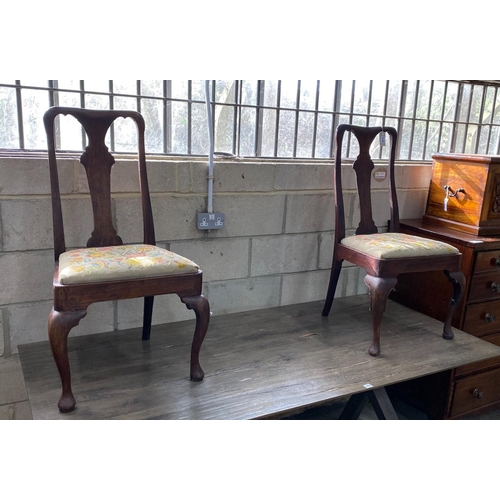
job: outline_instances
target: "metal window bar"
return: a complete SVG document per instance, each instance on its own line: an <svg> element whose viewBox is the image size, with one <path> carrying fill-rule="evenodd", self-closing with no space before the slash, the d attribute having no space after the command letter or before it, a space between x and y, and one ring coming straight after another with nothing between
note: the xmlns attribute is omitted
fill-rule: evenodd
<svg viewBox="0 0 500 500"><path fill-rule="evenodd" d="M172 148L172 136L170 132L172 129L172 103L171 99L172 93L172 89L171 80L163 80L163 95L164 99L163 104L163 151L167 154L171 152ZM188 130L191 130L191 117L189 114L188 121ZM189 147L189 152L191 151Z"/></svg>
<svg viewBox="0 0 500 500"><path fill-rule="evenodd" d="M142 111L142 101L141 94L142 96L141 87L141 82L142 81L138 80L136 82L136 87L137 97L136 102L137 110L140 114Z"/></svg>
<svg viewBox="0 0 500 500"><path fill-rule="evenodd" d="M301 94L300 96L301 90L301 80L298 80L297 87L295 113L294 133L293 138L293 150L292 157L295 158L297 157L298 131L299 119L300 100Z"/></svg>
<svg viewBox="0 0 500 500"><path fill-rule="evenodd" d="M443 128L444 116L446 108L446 102L448 94L448 82L445 82L445 86L443 96L443 100L442 102L440 118L438 135L437 142L437 148L439 152L441 145L442 132Z"/></svg>
<svg viewBox="0 0 500 500"><path fill-rule="evenodd" d="M261 133L263 126L263 109L265 86L265 82L262 80L258 80L257 85L257 99L255 113L256 118L255 129L255 141L254 146L255 156L259 157L262 153L262 133ZM275 137L275 143L277 148L277 137ZM277 153L275 149L275 156L277 156Z"/></svg>
<svg viewBox="0 0 500 500"><path fill-rule="evenodd" d="M484 127L483 122L484 111L486 100L486 95L485 88L481 86L481 90L482 94L481 97L481 102L479 116L479 120L476 137L476 142L474 150L474 153L477 154L479 149L480 141L481 134Z"/></svg>
<svg viewBox="0 0 500 500"><path fill-rule="evenodd" d="M403 128L404 119L403 121L404 112L406 105L407 94L408 82L407 80L403 80L401 84L401 93L398 112L398 126L397 128L400 136ZM398 140L396 151L396 157L400 159L401 144L401 140Z"/></svg>
<svg viewBox="0 0 500 500"><path fill-rule="evenodd" d="M428 105L427 110L426 121L426 125L424 134L423 147L423 151L422 156L424 160L426 158L428 134L430 125L430 116L432 105L433 93L434 85L434 81L431 81L430 86Z"/></svg>
<svg viewBox="0 0 500 500"><path fill-rule="evenodd" d="M278 145L279 133L280 119L281 99L281 81L278 81L277 88L277 103L275 115L276 120L275 125L274 156L278 158Z"/></svg>
<svg viewBox="0 0 500 500"><path fill-rule="evenodd" d="M342 84L342 80L336 80L335 83L334 99L333 108L333 115L332 128L330 132L331 139L330 140L330 152L329 156L333 159L335 148L335 132L339 124L340 106L341 100Z"/></svg>
<svg viewBox="0 0 500 500"><path fill-rule="evenodd" d="M415 87L415 93L413 105L413 109L412 116L410 132L410 137L408 153L408 160L412 160L412 154L414 138L415 126L417 109L418 105L419 92L420 88L420 83L417 79Z"/></svg>
<svg viewBox="0 0 500 500"><path fill-rule="evenodd" d="M19 141L20 149L25 149L24 138L23 114L22 98L21 91L21 84L20 80L16 80L16 99L17 109L18 127Z"/></svg>
<svg viewBox="0 0 500 500"><path fill-rule="evenodd" d="M312 149L312 153L311 151L312 158L316 158L316 140L317 136L318 116L319 105L320 85L320 80L317 80L316 87L315 105L315 109L313 126Z"/></svg>
<svg viewBox="0 0 500 500"><path fill-rule="evenodd" d="M467 138L469 126L468 122L469 122L471 112L472 104L473 91L473 87L474 86L470 85L469 97L467 105L466 123L465 126L463 142L461 150L465 151L465 150L467 143Z"/></svg>
<svg viewBox="0 0 500 500"><path fill-rule="evenodd" d="M349 117L349 123L353 123L353 119L354 115L353 111L355 98L356 80L352 80L351 93L351 97L349 109L350 110L348 115ZM349 132L348 137L346 143L347 144L346 155L349 159L351 152L351 140L352 134L350 133Z"/></svg>
<svg viewBox="0 0 500 500"><path fill-rule="evenodd" d="M491 135L493 128L493 120L497 95L497 90L499 89L495 87L494 92L492 104L492 110L490 114L490 118L488 127L487 144L487 153L491 152L490 151L490 147ZM483 93L486 97L487 93L487 92Z"/></svg>
<svg viewBox="0 0 500 500"><path fill-rule="evenodd" d="M110 148L113 152L115 149L115 140L114 125L114 121L109 128L110 140ZM110 91L109 100L109 105L111 110L115 109L114 108L114 103L113 84L113 80L109 80L109 93Z"/></svg>
<svg viewBox="0 0 500 500"><path fill-rule="evenodd" d="M236 156L237 149L239 152L239 146L236 145L239 144L239 131L238 124L240 120L241 108L241 99L239 99L240 94L239 89L242 85L242 81L235 80L234 91L233 95L236 106L233 113L232 142L232 154Z"/></svg>
<svg viewBox="0 0 500 500"><path fill-rule="evenodd" d="M373 84L373 80L370 80L369 87L368 95L367 108L368 113L366 117L366 122L365 122L367 127L369 126L370 114L372 99Z"/></svg>

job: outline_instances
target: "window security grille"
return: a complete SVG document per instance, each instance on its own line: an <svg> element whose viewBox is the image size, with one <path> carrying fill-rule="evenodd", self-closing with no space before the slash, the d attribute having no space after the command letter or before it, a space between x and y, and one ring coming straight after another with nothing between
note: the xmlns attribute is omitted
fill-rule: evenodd
<svg viewBox="0 0 500 500"><path fill-rule="evenodd" d="M320 159L333 157L334 131L340 123L350 123L365 126L393 126L399 131L398 160L429 160L434 152L449 152L500 155L500 103L499 82L416 80L253 80L218 80L212 82L212 104L216 152L240 157ZM23 81L0 82L0 153L21 150L25 152L46 150L46 142L42 119L44 111L51 105L84 107L96 109L135 109L142 113L146 121L146 147L149 155L206 155L209 147L207 133L204 87L204 80L151 80L111 81L73 80ZM85 147L86 136L72 117L60 117L68 122L58 135L57 146L61 151L82 151ZM126 119L111 128L108 138L108 146L112 152L125 153L135 145L135 128ZM350 139L344 147L343 157L355 157L358 151L356 140ZM374 158L387 157L388 150L377 143L371 152ZM120 127L120 135L124 140L115 140L115 127Z"/></svg>

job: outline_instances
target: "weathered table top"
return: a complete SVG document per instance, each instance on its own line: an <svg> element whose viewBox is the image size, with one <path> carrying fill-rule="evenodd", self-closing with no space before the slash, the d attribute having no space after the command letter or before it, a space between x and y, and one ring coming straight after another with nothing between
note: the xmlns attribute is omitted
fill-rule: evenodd
<svg viewBox="0 0 500 500"><path fill-rule="evenodd" d="M60 380L47 342L19 346L20 356L34 419L248 419L281 417L345 396L446 370L472 362L500 355L499 347L455 329L455 339L448 341L441 338L442 323L389 300L382 324L381 339L382 354L375 359L367 354L371 339L371 318L368 295L335 299L329 318L321 317L322 301L213 317L199 358L206 377L200 384L189 380L189 359L194 320L153 327L150 342L142 342L140 329L69 338L69 347L73 386L78 408L71 414L59 414L57 403L60 393Z"/></svg>

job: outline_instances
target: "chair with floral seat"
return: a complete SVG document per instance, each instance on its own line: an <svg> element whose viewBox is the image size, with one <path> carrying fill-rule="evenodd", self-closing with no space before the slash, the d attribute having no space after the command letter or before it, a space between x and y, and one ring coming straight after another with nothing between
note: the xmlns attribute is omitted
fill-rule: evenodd
<svg viewBox="0 0 500 500"><path fill-rule="evenodd" d="M399 214L395 183L395 154L398 135L396 129L389 127L366 127L344 124L337 127L335 141L334 193L335 199L335 229L333 258L329 285L322 315L328 316L333 302L343 262L345 260L363 268L366 272L365 282L369 289L373 328L373 336L369 354L375 356L380 355L380 329L388 295L396 285L398 275L408 272L422 272L443 270L452 286L452 294L443 328L443 338L452 339L454 335L451 326L452 315L461 299L466 280L460 269L461 255L458 249L449 244L420 237L399 233ZM381 133L390 135L390 151L388 165L390 223L389 233L378 233L378 229L373 220L371 188L371 180L374 164L370 156L370 148L375 138ZM346 236L342 178L342 143L345 132L350 132L359 142L359 154L353 165L356 175L360 214L360 221L354 235Z"/></svg>
<svg viewBox="0 0 500 500"><path fill-rule="evenodd" d="M195 311L196 323L191 349L190 378L195 381L203 380L204 374L199 362L199 352L209 324L210 310L207 299L202 295L202 272L197 264L186 258L156 245L151 203L146 168L144 134L145 124L142 115L136 111L97 110L63 107L52 107L44 114L44 123L47 135L52 204L55 262L53 285L54 300L48 323L49 341L62 383L62 393L58 405L60 412L69 412L74 410L76 402L72 392L68 347L68 335L87 313L87 307L95 302L144 297L144 309L142 338L147 341L150 337L154 295L177 294L185 305ZM87 248L66 249L55 144L55 118L60 114L71 115L81 123L88 137L88 146L79 160L85 168L88 181L94 219L94 229L87 243ZM124 244L113 226L111 206L111 168L115 160L105 144L106 135L112 123L119 117L132 119L137 126L138 156L138 171L141 195L144 239L142 244Z"/></svg>

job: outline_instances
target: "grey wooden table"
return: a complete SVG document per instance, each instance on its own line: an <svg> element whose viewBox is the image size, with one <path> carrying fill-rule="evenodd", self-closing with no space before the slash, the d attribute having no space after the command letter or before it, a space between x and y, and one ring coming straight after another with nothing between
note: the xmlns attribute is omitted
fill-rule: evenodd
<svg viewBox="0 0 500 500"><path fill-rule="evenodd" d="M339 397L358 394L407 380L443 371L500 354L500 348L456 329L455 338L449 342L441 337L442 323L388 300L381 335L382 354L375 359L367 354L371 339L371 318L368 295L336 299L329 317L321 317L322 301L213 317L202 350L200 360L206 376L200 383L189 381L189 356L193 321L154 326L150 341L142 342L140 329L70 338L69 345L74 395L77 401L76 410L70 414L59 414L57 403L60 393L59 377L47 342L19 346L19 351L34 419L247 419L280 418L329 402Z"/></svg>

